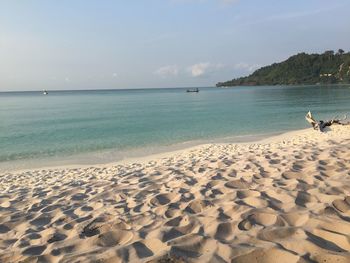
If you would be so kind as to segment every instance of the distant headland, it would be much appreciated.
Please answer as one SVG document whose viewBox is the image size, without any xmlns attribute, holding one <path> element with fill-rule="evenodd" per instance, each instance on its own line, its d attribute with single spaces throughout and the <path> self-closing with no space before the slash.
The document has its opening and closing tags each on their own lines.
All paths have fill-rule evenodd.
<svg viewBox="0 0 350 263">
<path fill-rule="evenodd" d="M 220 82 L 216 84 L 217 87 L 230 86 L 239 86 L 243 85 L 247 86 L 262 85 L 290 85 L 335 84 L 350 84 L 350 52 L 346 53 L 341 48 L 336 52 L 330 50 L 320 54 L 312 54 L 300 53 L 290 57 L 286 60 L 280 63 L 275 63 L 271 65 L 260 68 L 247 77 L 241 77 L 224 82 Z"/>
</svg>

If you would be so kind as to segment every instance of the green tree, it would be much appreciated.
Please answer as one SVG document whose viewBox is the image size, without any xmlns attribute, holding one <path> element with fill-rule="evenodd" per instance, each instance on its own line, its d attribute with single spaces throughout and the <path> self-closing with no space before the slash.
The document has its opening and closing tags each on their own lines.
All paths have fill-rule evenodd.
<svg viewBox="0 0 350 263">
<path fill-rule="evenodd" d="M 339 55 L 342 55 L 346 52 L 342 49 L 339 49 L 338 52 Z"/>
</svg>

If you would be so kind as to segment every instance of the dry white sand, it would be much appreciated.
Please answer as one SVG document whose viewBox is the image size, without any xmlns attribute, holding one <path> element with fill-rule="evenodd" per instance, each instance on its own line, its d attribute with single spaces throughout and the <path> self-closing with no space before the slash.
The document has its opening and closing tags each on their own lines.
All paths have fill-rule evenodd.
<svg viewBox="0 0 350 263">
<path fill-rule="evenodd" d="M 287 134 L 252 144 L 216 144 L 206 145 L 137 162 L 78 168 L 56 168 L 0 173 L 0 262 L 183 262 L 350 262 L 350 126 L 334 126 L 331 131 L 323 134 L 311 129 Z"/>
</svg>

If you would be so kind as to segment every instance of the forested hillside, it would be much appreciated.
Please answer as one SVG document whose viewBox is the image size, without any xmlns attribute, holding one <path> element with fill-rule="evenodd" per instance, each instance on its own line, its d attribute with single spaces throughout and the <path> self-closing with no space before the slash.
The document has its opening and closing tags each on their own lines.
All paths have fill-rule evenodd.
<svg viewBox="0 0 350 263">
<path fill-rule="evenodd" d="M 287 85 L 310 84 L 331 84 L 350 83 L 350 53 L 345 53 L 341 48 L 337 52 L 331 51 L 327 51 L 322 54 L 310 54 L 302 53 L 295 55 L 280 63 L 275 63 L 271 65 L 260 68 L 250 75 L 246 77 L 239 78 L 224 82 L 218 82 L 217 87 L 226 86 L 251 85 Z"/>
</svg>

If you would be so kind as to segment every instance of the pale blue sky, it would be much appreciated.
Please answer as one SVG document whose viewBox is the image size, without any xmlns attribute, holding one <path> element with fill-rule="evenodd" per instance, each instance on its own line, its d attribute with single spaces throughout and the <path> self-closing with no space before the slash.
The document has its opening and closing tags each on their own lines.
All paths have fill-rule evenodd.
<svg viewBox="0 0 350 263">
<path fill-rule="evenodd" d="M 325 50 L 342 48 L 346 51 L 350 51 L 350 0 L 344 0 L 158 0 L 62 0 L 58 1 L 42 0 L 0 0 L 0 91 L 11 90 L 127 88 L 177 87 L 182 86 L 212 86 L 217 82 L 248 74 L 257 67 L 286 59 L 297 52 L 321 52 Z"/>
</svg>

